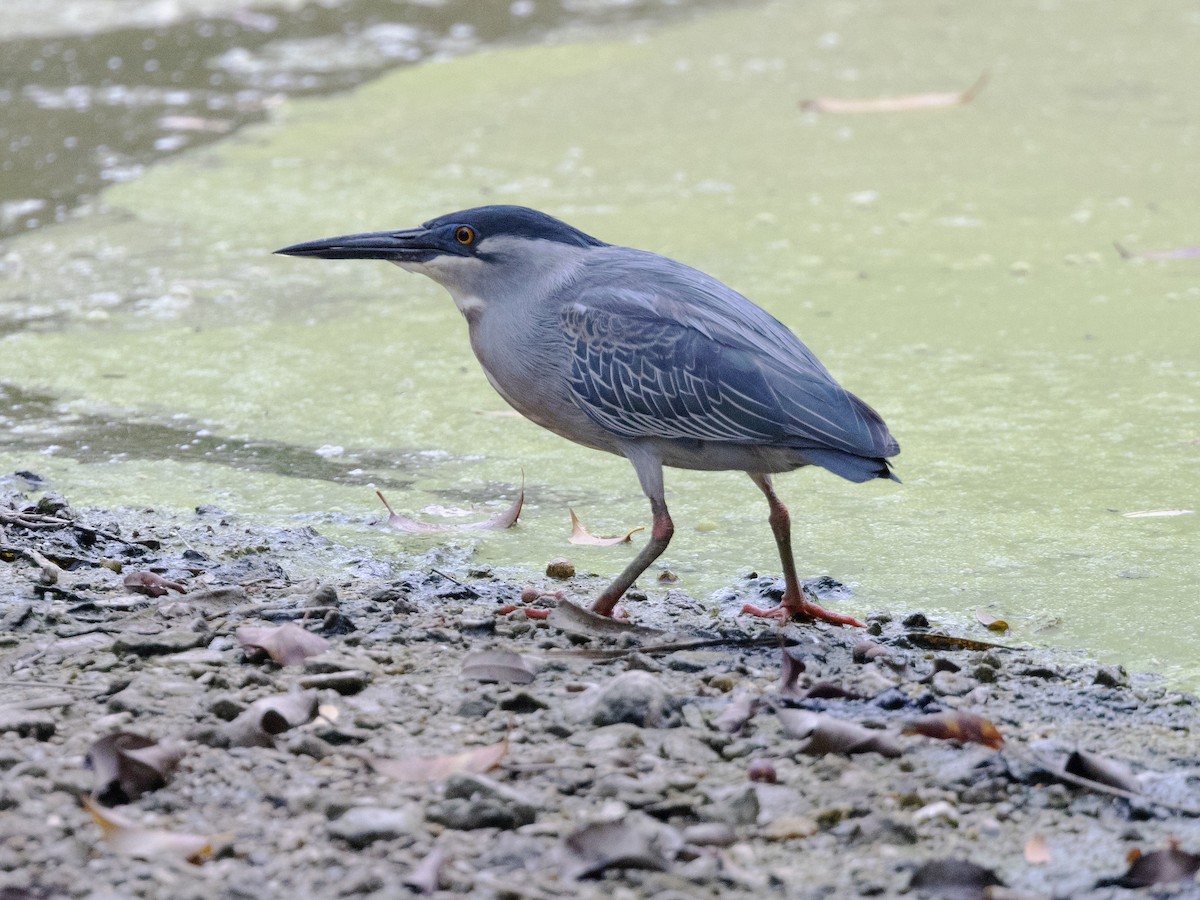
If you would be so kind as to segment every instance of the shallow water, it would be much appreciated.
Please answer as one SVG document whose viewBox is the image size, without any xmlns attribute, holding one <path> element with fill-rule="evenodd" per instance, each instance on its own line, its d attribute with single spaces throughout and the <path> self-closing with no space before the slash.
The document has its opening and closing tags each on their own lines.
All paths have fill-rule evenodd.
<svg viewBox="0 0 1200 900">
<path fill-rule="evenodd" d="M 780 477 L 781 496 L 792 506 L 802 574 L 830 574 L 855 586 L 850 612 L 920 610 L 983 638 L 976 609 L 1007 618 L 1015 641 L 1071 646 L 1200 687 L 1195 656 L 1200 517 L 1125 517 L 1135 511 L 1200 508 L 1200 259 L 1122 259 L 1112 242 L 1138 253 L 1200 244 L 1200 99 L 1192 56 L 1200 24 L 1194 3 L 1015 2 L 999 8 L 841 1 L 742 9 L 605 41 L 492 51 L 397 72 L 347 95 L 283 104 L 267 122 L 106 191 L 103 210 L 8 242 L 0 304 L 0 383 L 6 384 L 0 471 L 34 469 L 79 505 L 218 506 L 239 514 L 307 523 L 363 552 L 421 553 L 445 544 L 455 558 L 539 570 L 551 555 L 569 554 L 583 571 L 613 575 L 638 547 L 570 548 L 568 504 L 599 534 L 648 524 L 648 511 L 627 462 L 578 448 L 505 413 L 471 357 L 461 317 L 437 286 L 380 263 L 332 263 L 271 257 L 276 246 L 334 234 L 415 224 L 445 211 L 492 201 L 540 206 L 607 240 L 665 252 L 720 276 L 792 326 L 844 383 L 882 411 L 904 449 L 896 464 L 904 484 L 852 485 L 815 470 Z M 679 530 L 663 562 L 698 599 L 777 567 L 761 498 L 743 474 L 668 472 L 668 498 Z M 451 506 L 484 516 L 511 499 L 524 474 L 529 503 L 518 529 L 481 536 L 399 538 L 378 529 L 374 482 L 406 513 Z M 810 96 L 869 97 L 964 89 L 986 68 L 991 83 L 964 109 L 849 116 L 801 113 L 797 102 Z"/>
</svg>

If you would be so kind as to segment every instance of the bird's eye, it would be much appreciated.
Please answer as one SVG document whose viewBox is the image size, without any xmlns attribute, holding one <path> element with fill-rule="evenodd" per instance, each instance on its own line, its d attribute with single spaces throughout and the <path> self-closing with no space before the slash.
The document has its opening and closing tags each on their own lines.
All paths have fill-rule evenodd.
<svg viewBox="0 0 1200 900">
<path fill-rule="evenodd" d="M 467 226 L 459 226 L 455 232 L 455 237 L 458 242 L 465 246 L 469 246 L 475 241 L 476 235 L 475 231 L 471 228 Z"/>
</svg>

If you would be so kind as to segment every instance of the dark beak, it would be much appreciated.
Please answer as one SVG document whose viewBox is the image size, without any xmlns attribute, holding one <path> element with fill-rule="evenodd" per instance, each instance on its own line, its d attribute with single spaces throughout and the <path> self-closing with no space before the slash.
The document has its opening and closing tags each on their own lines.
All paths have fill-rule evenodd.
<svg viewBox="0 0 1200 900">
<path fill-rule="evenodd" d="M 423 228 L 396 231 L 365 233 L 341 236 L 296 244 L 276 251 L 277 254 L 328 259 L 379 259 L 397 262 L 425 262 L 437 256 L 449 253 L 459 254 L 461 250 L 452 240 L 447 240 L 433 231 Z"/>
</svg>

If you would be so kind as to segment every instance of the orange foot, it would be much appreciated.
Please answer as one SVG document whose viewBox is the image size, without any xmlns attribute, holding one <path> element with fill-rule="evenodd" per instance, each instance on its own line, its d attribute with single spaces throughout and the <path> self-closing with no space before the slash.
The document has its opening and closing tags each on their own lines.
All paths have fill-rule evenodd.
<svg viewBox="0 0 1200 900">
<path fill-rule="evenodd" d="M 767 610 L 747 603 L 743 606 L 742 613 L 758 617 L 774 619 L 784 625 L 793 618 L 799 618 L 822 621 L 838 626 L 866 627 L 853 617 L 828 610 L 802 596 L 799 600 L 790 600 L 785 596 L 779 606 Z"/>
</svg>

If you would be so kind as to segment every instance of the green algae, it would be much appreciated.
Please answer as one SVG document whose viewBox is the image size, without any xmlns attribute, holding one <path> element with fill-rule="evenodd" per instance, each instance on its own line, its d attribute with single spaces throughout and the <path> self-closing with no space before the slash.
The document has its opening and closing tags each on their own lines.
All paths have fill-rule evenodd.
<svg viewBox="0 0 1200 900">
<path fill-rule="evenodd" d="M 411 486 L 390 500 L 411 513 L 433 505 L 481 508 L 527 482 L 531 504 L 516 531 L 453 541 L 491 564 L 534 567 L 568 550 L 582 571 L 615 574 L 635 548 L 567 548 L 569 503 L 598 534 L 635 526 L 649 515 L 628 464 L 574 447 L 504 412 L 470 355 L 460 317 L 437 287 L 380 263 L 318 263 L 270 257 L 271 249 L 303 239 L 412 224 L 454 208 L 512 201 L 547 209 L 607 240 L 662 251 L 720 276 L 795 328 L 841 380 L 881 410 L 904 448 L 897 467 L 905 485 L 848 485 L 817 471 L 781 477 L 782 496 L 793 507 L 801 568 L 855 583 L 854 609 L 922 610 L 963 626 L 981 606 L 1004 615 L 1020 640 L 1064 643 L 1200 685 L 1195 653 L 1200 517 L 1124 518 L 1124 511 L 1200 507 L 1200 261 L 1123 260 L 1112 245 L 1157 251 L 1200 243 L 1200 95 L 1185 81 L 1200 23 L 1188 2 L 1132 6 L 1104 1 L 948 7 L 936 3 L 830 2 L 737 10 L 625 40 L 496 51 L 399 72 L 345 96 L 286 104 L 271 123 L 165 165 L 104 195 L 107 209 L 11 243 L 19 263 L 0 285 L 0 310 L 43 308 L 43 321 L 0 339 L 0 379 L 58 396 L 67 410 L 191 423 L 209 432 L 275 442 L 301 453 L 335 445 L 372 459 L 355 483 L 297 473 L 286 465 L 252 472 L 138 452 L 93 457 L 81 448 L 37 458 L 0 444 L 0 469 L 41 469 L 78 504 L 222 505 L 244 514 L 303 516 L 347 512 L 320 530 L 358 547 L 419 553 L 437 541 L 378 535 L 366 524 L 378 509 L 365 480 L 392 478 Z M 760 496 L 740 473 L 668 473 L 669 500 L 680 530 L 664 562 L 697 597 L 776 566 Z M 814 96 L 871 97 L 966 88 L 984 68 L 992 73 L 988 89 L 963 109 L 841 117 L 800 112 L 797 101 Z"/>
</svg>

